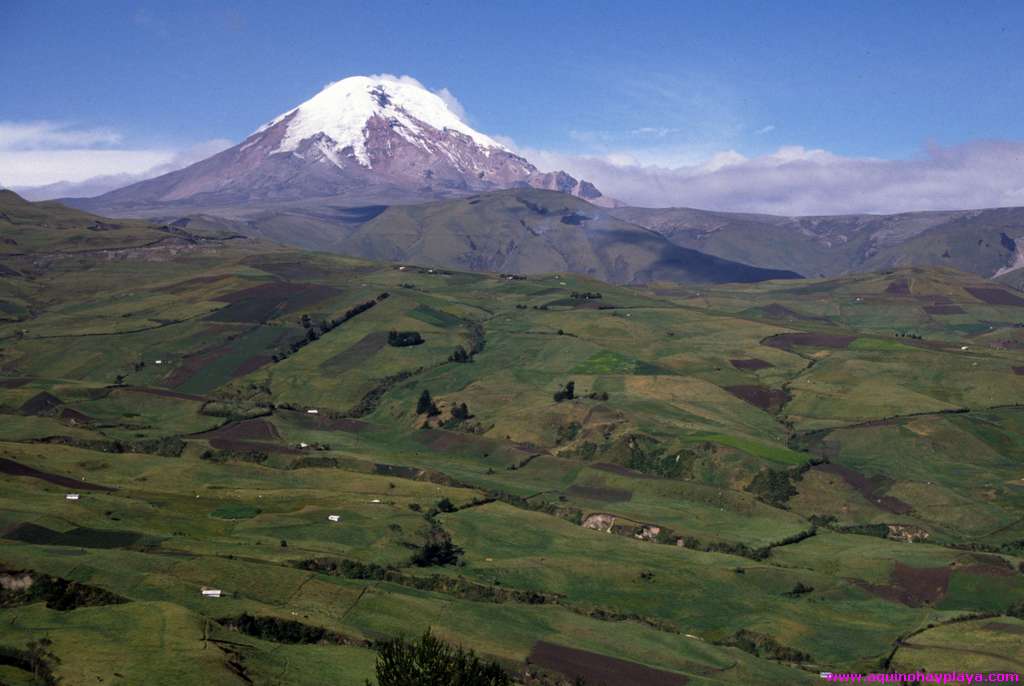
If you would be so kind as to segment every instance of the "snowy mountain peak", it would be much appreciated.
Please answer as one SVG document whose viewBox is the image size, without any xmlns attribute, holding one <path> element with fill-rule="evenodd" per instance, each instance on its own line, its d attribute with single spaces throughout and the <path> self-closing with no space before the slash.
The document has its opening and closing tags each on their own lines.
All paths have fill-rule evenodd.
<svg viewBox="0 0 1024 686">
<path fill-rule="evenodd" d="M 386 122 L 401 137 L 414 144 L 422 146 L 424 139 L 436 138 L 436 132 L 455 132 L 467 137 L 486 152 L 492 150 L 508 151 L 500 143 L 466 125 L 439 95 L 431 92 L 409 78 L 352 76 L 330 84 L 310 99 L 258 129 L 256 135 L 281 123 L 286 127 L 279 144 L 270 154 L 295 152 L 306 141 L 319 135 L 325 136 L 333 142 L 334 151 L 324 151 L 337 162 L 337 155 L 351 147 L 351 153 L 363 167 L 372 167 L 371 158 L 367 151 L 368 123 L 376 117 Z"/>
<path fill-rule="evenodd" d="M 95 204 L 116 213 L 116 205 L 133 208 L 169 203 L 210 207 L 240 207 L 252 203 L 314 201 L 318 198 L 332 198 L 332 202 L 369 205 L 432 200 L 508 188 L 536 187 L 575 195 L 595 204 L 615 205 L 591 184 L 561 172 L 541 172 L 526 159 L 467 125 L 444 97 L 427 89 L 410 77 L 378 76 L 354 76 L 332 83 L 305 102 L 265 124 L 239 144 L 185 168 L 105 194 Z"/>
</svg>

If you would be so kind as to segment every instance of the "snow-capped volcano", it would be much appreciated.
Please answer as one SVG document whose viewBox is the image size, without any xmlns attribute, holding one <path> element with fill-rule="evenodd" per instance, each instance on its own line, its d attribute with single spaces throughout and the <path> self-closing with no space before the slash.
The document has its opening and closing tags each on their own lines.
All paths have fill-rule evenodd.
<svg viewBox="0 0 1024 686">
<path fill-rule="evenodd" d="M 95 210 L 126 211 L 167 204 L 212 207 L 325 198 L 345 203 L 385 203 L 435 199 L 497 189 L 529 186 L 570 193 L 596 204 L 613 204 L 592 185 L 562 172 L 541 173 L 529 161 L 466 124 L 441 96 L 426 89 L 408 77 L 354 76 L 330 84 L 312 98 L 268 122 L 238 145 L 188 167 L 77 204 Z"/>
<path fill-rule="evenodd" d="M 436 138 L 436 132 L 448 131 L 466 136 L 486 151 L 495 149 L 509 153 L 507 148 L 465 124 L 440 96 L 406 80 L 355 76 L 330 84 L 314 97 L 259 128 L 254 135 L 285 122 L 286 131 L 275 153 L 294 151 L 305 141 L 320 133 L 332 140 L 339 152 L 350 147 L 354 156 L 363 166 L 372 167 L 372 162 L 366 151 L 366 124 L 375 118 L 382 118 L 403 138 L 415 144 L 423 144 L 425 138 Z"/>
</svg>

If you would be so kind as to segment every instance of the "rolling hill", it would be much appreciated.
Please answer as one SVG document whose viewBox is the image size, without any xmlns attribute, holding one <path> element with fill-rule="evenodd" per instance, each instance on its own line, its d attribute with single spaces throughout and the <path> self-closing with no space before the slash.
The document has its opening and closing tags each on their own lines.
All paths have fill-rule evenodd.
<svg viewBox="0 0 1024 686">
<path fill-rule="evenodd" d="M 70 683 L 359 685 L 372 678 L 379 640 L 426 631 L 497 661 L 521 684 L 741 684 L 821 683 L 820 672 L 1015 672 L 1024 660 L 1024 407 L 1024 297 L 1007 286 L 951 268 L 904 268 L 832 278 L 704 285 L 661 282 L 627 288 L 566 271 L 519 276 L 381 263 L 286 247 L 209 226 L 116 221 L 0 194 L 0 534 L 0 680 L 28 684 L 40 672 Z M 495 195 L 535 231 L 594 221 L 593 233 L 619 231 L 622 225 L 579 217 L 583 204 L 540 216 L 511 193 Z M 464 226 L 480 205 L 404 208 L 387 226 Z"/>
<path fill-rule="evenodd" d="M 906 213 L 890 215 L 851 215 L 792 217 L 714 212 L 683 208 L 664 209 L 623 207 L 612 210 L 615 216 L 658 232 L 677 245 L 757 266 L 796 270 L 808 276 L 830 276 L 908 266 L 952 267 L 987 277 L 995 277 L 1024 265 L 1024 208 L 1003 208 L 976 210 Z"/>
<path fill-rule="evenodd" d="M 312 250 L 327 251 L 360 258 L 463 270 L 516 273 L 571 272 L 617 283 L 645 283 L 659 280 L 695 283 L 747 282 L 802 277 L 795 271 L 758 268 L 675 245 L 656 232 L 616 218 L 605 209 L 564 193 L 528 188 L 481 193 L 462 198 L 421 204 L 349 207 L 318 202 L 299 202 L 268 208 L 253 208 L 177 217 L 173 214 L 154 218 L 172 227 L 229 231 Z"/>
</svg>

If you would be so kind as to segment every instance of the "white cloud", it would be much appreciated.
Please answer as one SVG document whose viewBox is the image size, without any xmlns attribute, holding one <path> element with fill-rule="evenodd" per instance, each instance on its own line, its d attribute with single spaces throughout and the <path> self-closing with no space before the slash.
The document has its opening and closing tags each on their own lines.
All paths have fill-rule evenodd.
<svg viewBox="0 0 1024 686">
<path fill-rule="evenodd" d="M 98 175 L 123 173 L 138 174 L 169 161 L 175 153 L 168 150 L 126 150 L 67 149 L 65 150 L 0 151 L 0 181 L 9 186 L 35 186 L 61 181 L 79 182 Z"/>
<path fill-rule="evenodd" d="M 77 128 L 65 123 L 46 121 L 22 122 L 0 121 L 0 150 L 8 151 L 16 150 L 53 149 L 69 147 L 89 147 L 101 145 L 115 145 L 121 142 L 122 136 L 113 130 L 102 128 L 85 129 Z"/>
<path fill-rule="evenodd" d="M 774 124 L 769 124 L 758 129 L 753 132 L 756 135 L 763 135 L 775 131 L 776 127 Z"/>
<path fill-rule="evenodd" d="M 541 169 L 561 169 L 593 183 L 605 194 L 631 204 L 654 207 L 681 206 L 720 210 L 798 215 L 803 214 L 879 213 L 934 209 L 956 209 L 1024 205 L 1024 141 L 976 141 L 952 147 L 929 146 L 917 157 L 893 160 L 846 157 L 823 150 L 792 146 L 782 147 L 771 153 L 750 158 L 731 150 L 707 156 L 703 161 L 666 165 L 653 163 L 641 153 L 625 153 L 588 157 L 537 150 L 518 150 Z"/>
<path fill-rule="evenodd" d="M 448 107 L 462 122 L 468 122 L 466 110 L 462 104 L 448 88 L 442 88 L 434 92 L 445 102 Z"/>
<path fill-rule="evenodd" d="M 36 122 L 23 124 L 4 124 L 0 129 L 0 184 L 19 190 L 32 200 L 77 195 L 94 195 L 184 167 L 230 146 L 233 142 L 223 139 L 215 139 L 180 150 L 169 148 L 128 149 L 103 147 L 84 147 L 88 145 L 107 145 L 123 140 L 115 131 L 103 136 L 68 127 L 49 128 Z M 46 131 L 57 134 L 47 136 Z"/>
</svg>

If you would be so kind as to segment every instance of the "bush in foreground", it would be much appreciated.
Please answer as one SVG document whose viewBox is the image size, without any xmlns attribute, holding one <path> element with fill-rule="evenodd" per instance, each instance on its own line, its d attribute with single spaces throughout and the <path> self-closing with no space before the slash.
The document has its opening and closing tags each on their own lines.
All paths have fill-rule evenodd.
<svg viewBox="0 0 1024 686">
<path fill-rule="evenodd" d="M 512 679 L 497 662 L 484 662 L 471 651 L 466 651 L 460 647 L 454 647 L 435 637 L 428 630 L 421 638 L 413 640 L 396 638 L 380 644 L 376 665 L 377 686 L 511 686 Z M 367 681 L 367 686 L 372 686 L 371 682 Z"/>
</svg>

